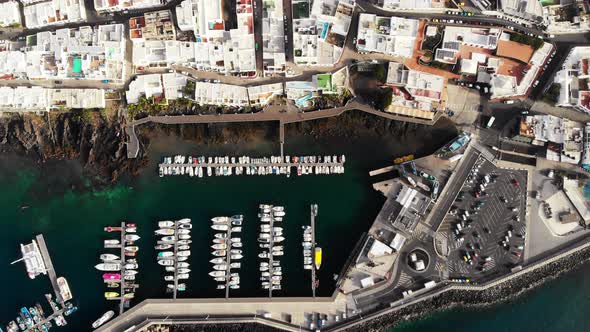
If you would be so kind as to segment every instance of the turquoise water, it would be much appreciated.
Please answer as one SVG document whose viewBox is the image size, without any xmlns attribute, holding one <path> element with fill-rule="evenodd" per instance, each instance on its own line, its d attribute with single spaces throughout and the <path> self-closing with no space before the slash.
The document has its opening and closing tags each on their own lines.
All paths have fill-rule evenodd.
<svg viewBox="0 0 590 332">
<path fill-rule="evenodd" d="M 590 309 L 590 281 L 587 276 L 590 272 L 590 266 L 585 265 L 524 295 L 512 301 L 500 304 L 484 309 L 454 309 L 434 314 L 427 318 L 413 322 L 407 322 L 389 330 L 389 332 L 425 332 L 430 331 L 447 332 L 511 332 L 520 331 L 555 332 L 590 331 L 590 321 L 587 316 Z"/>
</svg>

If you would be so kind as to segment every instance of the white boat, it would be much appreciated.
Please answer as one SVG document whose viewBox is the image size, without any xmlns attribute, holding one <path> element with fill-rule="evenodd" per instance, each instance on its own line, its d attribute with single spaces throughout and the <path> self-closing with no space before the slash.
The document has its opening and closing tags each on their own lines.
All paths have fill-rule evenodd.
<svg viewBox="0 0 590 332">
<path fill-rule="evenodd" d="M 134 234 L 126 234 L 125 236 L 125 240 L 128 241 L 133 242 L 138 240 L 141 238 L 138 235 Z"/>
<path fill-rule="evenodd" d="M 305 264 L 304 267 L 305 270 L 311 270 L 312 268 L 312 264 Z"/>
<path fill-rule="evenodd" d="M 274 256 L 283 256 L 284 254 L 284 252 L 282 251 L 273 251 L 272 254 Z"/>
<path fill-rule="evenodd" d="M 221 282 L 226 282 L 226 277 L 224 276 L 220 277 L 215 277 L 214 278 L 213 277 L 214 281 Z M 219 271 L 213 271 L 216 272 L 221 272 Z"/>
<path fill-rule="evenodd" d="M 107 240 L 104 240 L 104 245 L 106 246 L 119 245 L 120 243 L 120 241 L 118 240 L 111 239 Z"/>
<path fill-rule="evenodd" d="M 227 234 L 225 233 L 217 233 L 213 236 L 215 236 L 215 238 L 220 239 L 225 239 L 227 238 Z"/>
<path fill-rule="evenodd" d="M 259 238 L 262 239 L 266 239 L 270 238 L 271 235 L 268 233 L 261 233 L 260 235 L 259 233 Z"/>
<path fill-rule="evenodd" d="M 186 234 L 179 234 L 178 236 L 179 240 L 187 240 L 191 239 L 191 236 Z"/>
<path fill-rule="evenodd" d="M 222 231 L 226 231 L 230 228 L 229 227 L 228 225 L 217 224 L 213 224 L 212 226 L 211 224 L 211 228 L 215 230 Z"/>
<path fill-rule="evenodd" d="M 155 234 L 160 235 L 174 235 L 175 232 L 174 229 L 168 228 L 162 228 L 164 229 L 159 229 L 155 231 Z"/>
<path fill-rule="evenodd" d="M 278 232 L 282 232 L 283 230 L 283 228 L 281 227 L 273 227 L 273 231 Z"/>
<path fill-rule="evenodd" d="M 243 255 L 238 254 L 236 255 L 232 255 L 229 257 L 233 260 L 238 260 L 244 257 L 243 256 Z"/>
<path fill-rule="evenodd" d="M 178 262 L 177 265 L 177 267 L 182 268 L 187 268 L 191 265 L 189 263 L 185 262 Z"/>
<path fill-rule="evenodd" d="M 178 250 L 190 250 L 190 246 L 188 245 L 180 245 L 182 246 L 178 246 Z"/>
<path fill-rule="evenodd" d="M 138 264 L 136 263 L 128 263 L 124 265 L 125 269 L 136 269 L 138 268 Z"/>
<path fill-rule="evenodd" d="M 190 234 L 190 230 L 188 229 L 179 229 L 178 232 L 178 234 Z"/>
<path fill-rule="evenodd" d="M 186 285 L 183 283 L 179 283 L 178 285 L 177 283 L 176 289 L 180 291 L 184 291 L 186 289 Z M 172 284 L 168 284 L 167 287 L 169 289 L 173 289 L 176 287 Z"/>
<path fill-rule="evenodd" d="M 221 284 L 220 284 L 216 286 L 216 289 L 222 290 L 226 288 L 226 286 Z"/>
<path fill-rule="evenodd" d="M 187 218 L 185 218 L 178 220 L 178 223 L 181 224 L 186 224 L 190 223 L 191 219 Z"/>
<path fill-rule="evenodd" d="M 191 255 L 191 254 L 190 250 L 185 250 L 183 251 L 179 251 L 177 252 L 177 256 L 182 257 L 186 257 Z"/>
<path fill-rule="evenodd" d="M 212 224 L 223 224 L 225 225 L 229 223 L 230 221 L 231 220 L 227 217 L 215 217 L 210 220 L 214 223 Z"/>
<path fill-rule="evenodd" d="M 240 249 L 231 249 L 230 252 L 230 254 L 242 254 L 242 250 Z"/>
<path fill-rule="evenodd" d="M 191 270 L 187 268 L 179 268 L 177 272 L 177 273 L 184 274 L 191 272 Z"/>
<path fill-rule="evenodd" d="M 232 220 L 231 223 L 232 225 L 237 226 L 241 226 L 242 224 L 242 220 Z"/>
<path fill-rule="evenodd" d="M 225 258 L 219 257 L 215 258 L 214 258 L 210 260 L 210 263 L 217 264 L 221 264 L 225 263 Z"/>
<path fill-rule="evenodd" d="M 240 248 L 244 245 L 240 242 L 236 243 L 232 243 L 231 246 L 231 247 Z"/>
<path fill-rule="evenodd" d="M 124 280 L 135 280 L 135 275 L 125 275 L 123 276 Z"/>
<path fill-rule="evenodd" d="M 177 227 L 180 229 L 192 229 L 192 224 L 181 224 Z"/>
<path fill-rule="evenodd" d="M 165 269 L 165 271 L 170 272 L 174 272 L 176 271 L 176 267 L 174 266 L 166 266 Z"/>
<path fill-rule="evenodd" d="M 136 233 L 137 229 L 136 227 L 128 227 L 124 230 L 128 233 Z"/>
<path fill-rule="evenodd" d="M 128 276 L 132 275 L 136 275 L 138 272 L 139 271 L 131 270 L 125 270 L 124 273 L 124 275 Z"/>
<path fill-rule="evenodd" d="M 223 257 L 227 255 L 227 254 L 226 250 L 216 250 L 212 252 L 212 255 L 215 256 L 221 256 Z"/>
<path fill-rule="evenodd" d="M 241 263 L 237 262 L 234 262 L 230 264 L 230 267 L 233 268 L 241 268 Z"/>
<path fill-rule="evenodd" d="M 170 275 L 168 275 L 164 277 L 164 280 L 167 281 L 174 281 L 174 276 Z"/>
<path fill-rule="evenodd" d="M 266 252 L 262 252 L 258 254 L 258 257 L 261 258 L 267 258 L 269 257 L 268 252 L 264 251 Z"/>
<path fill-rule="evenodd" d="M 211 271 L 209 274 L 210 276 L 215 277 L 221 277 L 225 276 L 226 271 Z"/>
<path fill-rule="evenodd" d="M 232 227 L 231 230 L 233 232 L 240 232 L 242 231 L 242 227 L 238 227 L 240 226 L 236 227 Z"/>
<path fill-rule="evenodd" d="M 241 238 L 232 238 L 229 240 L 233 243 L 237 243 L 241 242 Z"/>
<path fill-rule="evenodd" d="M 223 250 L 227 249 L 227 245 L 222 243 L 219 243 L 211 245 L 211 248 L 214 249 L 219 250 Z"/>
<path fill-rule="evenodd" d="M 273 215 L 277 217 L 282 217 L 286 215 L 286 213 L 282 211 L 277 211 L 279 212 L 274 212 Z"/>
<path fill-rule="evenodd" d="M 183 273 L 181 274 L 177 274 L 177 278 L 180 280 L 185 280 L 189 278 L 189 274 L 187 273 Z"/>
<path fill-rule="evenodd" d="M 283 246 L 281 245 L 277 245 L 279 246 L 273 246 L 272 250 L 275 251 L 283 251 Z"/>
<path fill-rule="evenodd" d="M 220 265 L 215 265 L 214 264 L 213 269 L 218 270 L 225 270 L 223 271 L 227 270 L 227 265 L 225 264 L 218 264 Z"/>
<path fill-rule="evenodd" d="M 102 315 L 100 318 L 95 321 L 94 321 L 92 325 L 93 329 L 96 329 L 112 318 L 115 314 L 114 311 L 111 310 Z"/>
<path fill-rule="evenodd" d="M 260 266 L 269 266 L 269 263 L 267 262 L 260 262 Z"/>
<path fill-rule="evenodd" d="M 158 227 L 161 228 L 170 228 L 174 227 L 174 222 L 172 221 L 159 221 L 158 223 Z"/>
<path fill-rule="evenodd" d="M 272 207 L 272 210 L 276 212 L 283 211 L 284 211 L 284 207 L 282 206 L 276 206 Z"/>
<path fill-rule="evenodd" d="M 223 244 L 226 243 L 226 239 L 224 239 L 214 238 L 213 241 L 213 243 L 219 244 Z"/>
<path fill-rule="evenodd" d="M 137 246 L 128 246 L 124 247 L 124 248 L 126 252 L 130 252 L 134 253 L 138 251 L 139 251 L 139 247 Z"/>
<path fill-rule="evenodd" d="M 158 264 L 164 266 L 172 266 L 174 264 L 174 260 L 170 259 L 161 259 L 163 260 L 158 260 Z"/>
<path fill-rule="evenodd" d="M 170 251 L 163 251 L 165 252 L 160 252 L 157 254 L 158 258 L 163 258 L 170 257 L 174 256 L 174 252 Z"/>
<path fill-rule="evenodd" d="M 177 256 L 177 261 L 182 262 L 186 261 L 186 259 L 187 261 L 189 257 L 187 256 L 179 256 L 178 258 Z"/>
<path fill-rule="evenodd" d="M 187 245 L 193 242 L 191 241 L 193 240 L 179 240 L 177 243 L 180 245 Z"/>
<path fill-rule="evenodd" d="M 166 236 L 162 238 L 162 241 L 168 242 L 172 242 L 176 240 L 176 237 L 174 236 Z"/>
<path fill-rule="evenodd" d="M 285 238 L 281 236 L 278 236 L 273 238 L 273 242 L 281 242 L 285 240 Z"/>
<path fill-rule="evenodd" d="M 96 269 L 100 271 L 116 271 L 121 270 L 121 265 L 117 263 L 100 263 L 95 266 Z"/>
<path fill-rule="evenodd" d="M 174 246 L 171 244 L 159 244 L 154 247 L 157 250 L 166 250 L 171 248 Z"/>
<path fill-rule="evenodd" d="M 102 254 L 100 255 L 100 259 L 104 261 L 112 261 L 121 259 L 119 257 L 119 256 L 113 254 L 107 253 L 109 254 Z"/>
</svg>

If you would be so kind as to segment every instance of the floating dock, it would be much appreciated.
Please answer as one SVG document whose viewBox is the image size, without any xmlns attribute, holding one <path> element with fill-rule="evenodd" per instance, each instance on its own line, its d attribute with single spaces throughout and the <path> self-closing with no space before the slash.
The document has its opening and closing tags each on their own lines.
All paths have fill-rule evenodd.
<svg viewBox="0 0 590 332">
<path fill-rule="evenodd" d="M 311 208 L 311 228 L 312 242 L 312 246 L 311 251 L 313 259 L 315 259 L 315 249 L 316 245 L 315 232 L 315 219 L 317 215 L 318 209 L 318 204 L 312 204 L 310 210 Z M 312 295 L 315 299 L 316 295 L 317 282 L 316 277 L 316 264 L 312 261 L 311 277 L 311 281 Z"/>
<path fill-rule="evenodd" d="M 343 174 L 345 170 L 344 166 L 345 160 L 345 156 L 301 156 L 303 157 L 276 156 L 257 158 L 252 158 L 247 156 L 233 157 L 206 157 L 202 156 L 198 157 L 187 157 L 178 155 L 173 157 L 165 157 L 162 163 L 159 164 L 159 173 L 160 177 L 172 175 L 184 175 L 197 177 L 212 176 L 245 175 L 280 175 L 291 176 L 292 170 L 295 175 L 322 174 Z"/>
<path fill-rule="evenodd" d="M 57 301 L 64 308 L 64 301 L 61 295 L 61 291 L 57 281 L 57 278 L 54 267 L 47 248 L 43 235 L 39 233 L 36 238 L 43 261 L 47 270 L 47 273 L 54 291 Z"/>
</svg>

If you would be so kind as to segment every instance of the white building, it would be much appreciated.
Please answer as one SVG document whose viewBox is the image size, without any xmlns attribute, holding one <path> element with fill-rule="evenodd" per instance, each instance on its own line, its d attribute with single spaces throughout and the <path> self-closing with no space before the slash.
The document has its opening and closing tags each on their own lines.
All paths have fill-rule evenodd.
<svg viewBox="0 0 590 332">
<path fill-rule="evenodd" d="M 0 109 L 4 111 L 48 111 L 61 108 L 72 109 L 95 108 L 105 108 L 105 91 L 100 89 L 48 89 L 36 86 L 34 87 L 18 87 L 14 88 L 8 87 L 0 87 Z"/>
<path fill-rule="evenodd" d="M 440 0 L 383 0 L 383 4 L 382 8 L 386 10 L 396 11 L 400 10 L 413 11 L 441 11 L 445 10 L 445 2 Z"/>
<path fill-rule="evenodd" d="M 359 52 L 373 52 L 408 58 L 412 56 L 418 31 L 419 21 L 414 19 L 407 19 L 399 17 L 382 17 L 371 14 L 363 14 L 359 15 L 359 23 L 356 46 Z"/>
<path fill-rule="evenodd" d="M 292 1 L 293 19 L 293 39 L 294 62 L 301 65 L 310 65 L 331 66 L 339 61 L 348 33 L 354 10 L 355 3 L 354 0 L 319 0 L 315 1 L 305 0 Z"/>
<path fill-rule="evenodd" d="M 285 31 L 283 16 L 284 16 L 283 0 L 265 0 L 263 4 L 262 33 L 263 41 L 263 64 L 265 74 L 270 75 L 277 73 L 283 73 L 286 69 L 285 40 L 284 30 Z"/>
<path fill-rule="evenodd" d="M 11 26 L 17 27 L 22 25 L 20 12 L 19 5 L 17 1 L 11 1 L 0 3 L 0 27 L 13 27 Z"/>
<path fill-rule="evenodd" d="M 24 13 L 26 27 L 30 29 L 42 27 L 50 25 L 62 24 L 85 21 L 86 19 L 86 9 L 84 4 L 84 0 L 54 0 L 47 2 L 37 2 L 29 5 L 25 5 L 23 9 Z"/>
<path fill-rule="evenodd" d="M 94 0 L 94 6 L 96 11 L 101 12 L 115 12 L 122 11 L 126 12 L 130 10 L 153 8 L 165 5 L 165 2 L 161 0 Z"/>
<path fill-rule="evenodd" d="M 589 67 L 590 57 L 590 47 L 581 46 L 572 48 L 570 52 L 564 61 L 561 70 L 557 72 L 553 82 L 560 85 L 560 94 L 558 99 L 557 106 L 568 107 L 572 107 L 583 112 L 590 113 L 590 90 L 588 86 L 590 75 Z"/>
</svg>

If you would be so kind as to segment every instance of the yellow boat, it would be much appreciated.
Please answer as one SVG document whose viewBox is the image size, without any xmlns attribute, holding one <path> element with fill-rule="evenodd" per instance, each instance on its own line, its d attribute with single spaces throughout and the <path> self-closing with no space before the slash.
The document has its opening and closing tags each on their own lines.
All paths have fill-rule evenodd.
<svg viewBox="0 0 590 332">
<path fill-rule="evenodd" d="M 322 250 L 320 247 L 316 247 L 315 250 L 315 266 L 317 270 L 319 270 L 322 262 Z"/>
<path fill-rule="evenodd" d="M 115 292 L 105 292 L 104 294 L 105 298 L 109 298 L 118 297 L 119 295 L 119 293 Z"/>
</svg>

